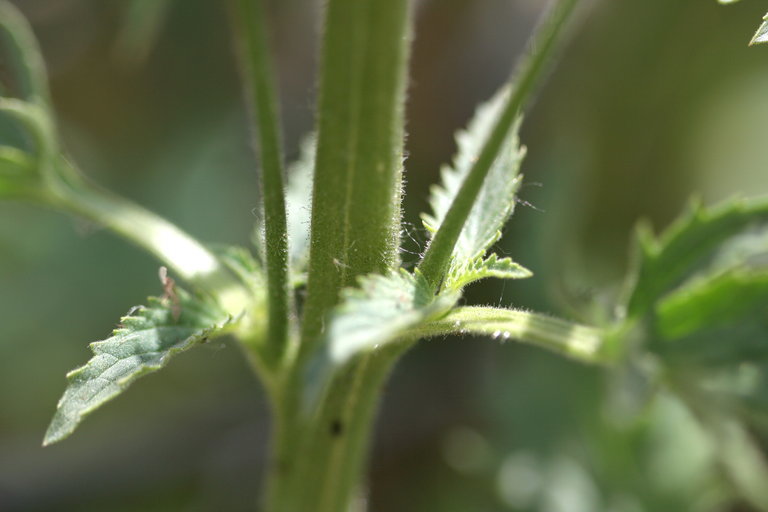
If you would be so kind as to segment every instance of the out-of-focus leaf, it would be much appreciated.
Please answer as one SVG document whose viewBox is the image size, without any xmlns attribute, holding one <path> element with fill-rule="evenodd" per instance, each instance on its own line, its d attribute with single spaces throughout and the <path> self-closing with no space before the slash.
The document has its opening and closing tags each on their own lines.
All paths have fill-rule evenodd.
<svg viewBox="0 0 768 512">
<path fill-rule="evenodd" d="M 738 270 L 708 278 L 698 279 L 665 297 L 656 308 L 657 325 L 662 336 L 671 340 L 690 335 L 702 329 L 727 326 L 741 322 L 743 317 L 752 316 L 762 320 L 766 328 L 765 336 L 762 340 L 768 355 L 768 273 L 743 272 Z M 720 342 L 726 345 L 734 345 L 738 341 L 731 337 Z"/>
<path fill-rule="evenodd" d="M 454 248 L 446 284 L 463 282 L 462 275 L 482 265 L 478 261 L 501 236 L 501 230 L 514 210 L 517 191 L 522 178 L 519 174 L 519 169 L 526 150 L 518 144 L 519 121 L 505 142 L 491 168 Z M 432 187 L 430 200 L 431 214 L 422 214 L 423 223 L 430 233 L 436 233 L 480 152 L 504 105 L 508 92 L 504 89 L 488 102 L 480 106 L 466 130 L 458 132 L 456 136 L 458 151 L 451 167 L 445 166 L 441 171 L 442 183 Z M 466 282 L 475 280 L 470 278 Z"/>
<path fill-rule="evenodd" d="M 214 302 L 192 296 L 180 289 L 175 289 L 175 296 L 161 299 L 150 298 L 148 307 L 141 307 L 121 319 L 122 324 L 108 339 L 90 344 L 90 348 L 96 354 L 85 365 L 67 374 L 68 386 L 57 406 L 57 410 L 45 435 L 44 444 L 48 445 L 64 439 L 74 431 L 83 418 L 124 391 L 137 378 L 160 369 L 175 355 L 205 341 L 210 337 L 219 334 L 231 320 Z"/>
<path fill-rule="evenodd" d="M 652 310 L 654 303 L 689 277 L 701 270 L 702 265 L 707 263 L 728 240 L 768 221 L 768 200 L 752 201 L 743 200 L 728 202 L 717 208 L 707 209 L 694 202 L 688 211 L 657 239 L 646 225 L 638 229 L 638 248 L 630 291 L 627 302 L 628 317 L 637 317 Z"/>
<path fill-rule="evenodd" d="M 17 9 L 9 2 L 5 0 L 0 0 L 0 59 L 10 64 L 12 83 L 7 85 L 4 89 L 25 101 L 38 104 L 47 104 L 49 96 L 44 62 L 39 47 L 29 24 Z"/>
<path fill-rule="evenodd" d="M 165 20 L 172 5 L 172 0 L 131 0 L 127 6 L 117 38 L 115 42 L 114 51 L 116 58 L 122 63 L 133 67 L 144 62 L 154 47 L 162 29 Z"/>
</svg>

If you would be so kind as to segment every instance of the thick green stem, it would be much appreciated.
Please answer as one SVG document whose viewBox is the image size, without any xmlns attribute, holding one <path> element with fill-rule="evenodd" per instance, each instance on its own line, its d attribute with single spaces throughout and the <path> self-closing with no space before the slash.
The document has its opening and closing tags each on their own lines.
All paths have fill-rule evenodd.
<svg viewBox="0 0 768 512">
<path fill-rule="evenodd" d="M 578 0 L 560 0 L 539 30 L 530 47 L 530 53 L 514 74 L 512 91 L 503 110 L 474 165 L 467 176 L 418 267 L 435 291 L 438 289 L 450 264 L 451 255 L 465 223 L 473 207 L 487 175 L 511 129 L 553 56 L 564 27 Z"/>
<path fill-rule="evenodd" d="M 265 512 L 291 512 L 309 510 L 313 512 L 347 512 L 352 499 L 362 484 L 360 476 L 364 468 L 371 430 L 384 382 L 393 364 L 402 351 L 401 346 L 369 354 L 340 371 L 333 379 L 319 407 L 310 415 L 295 410 L 277 409 L 276 428 Z"/>
<path fill-rule="evenodd" d="M 275 93 L 265 27 L 265 16 L 262 0 L 236 0 L 235 5 L 235 22 L 242 40 L 241 59 L 246 81 L 250 86 L 248 98 L 255 116 L 255 128 L 258 135 L 262 190 L 264 205 L 265 244 L 268 293 L 268 311 L 267 354 L 270 359 L 276 361 L 283 355 L 287 344 L 289 319 L 291 310 L 288 277 L 287 223 L 283 175 L 283 167 L 277 95 Z"/>
<path fill-rule="evenodd" d="M 326 314 L 337 302 L 340 288 L 354 284 L 357 276 L 369 273 L 383 273 L 397 264 L 399 243 L 403 130 L 403 110 L 409 37 L 409 2 L 405 0 L 330 0 L 327 4 L 325 35 L 323 45 L 318 112 L 318 136 L 311 225 L 311 242 L 307 298 L 302 329 L 302 352 L 309 350 L 321 331 Z"/>
</svg>

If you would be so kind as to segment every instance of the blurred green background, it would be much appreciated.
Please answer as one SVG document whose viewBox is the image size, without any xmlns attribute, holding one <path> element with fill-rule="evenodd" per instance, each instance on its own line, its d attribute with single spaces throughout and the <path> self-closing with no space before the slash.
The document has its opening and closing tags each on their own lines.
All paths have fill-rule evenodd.
<svg viewBox="0 0 768 512">
<path fill-rule="evenodd" d="M 512 305 L 599 323 L 611 310 L 627 260 L 631 230 L 638 217 L 649 218 L 658 229 L 668 224 L 693 193 L 711 202 L 738 194 L 753 196 L 768 192 L 768 145 L 763 141 L 768 120 L 768 48 L 745 46 L 767 5 L 755 0 L 723 8 L 713 0 L 605 0 L 587 2 L 571 42 L 528 116 L 521 137 L 529 149 L 520 205 L 499 247 L 537 274 L 526 282 L 486 282 L 469 290 L 467 302 Z M 0 511 L 252 511 L 258 494 L 268 432 L 268 413 L 262 392 L 232 342 L 217 342 L 186 354 L 95 414 L 66 442 L 42 450 L 42 436 L 64 386 L 64 373 L 88 360 L 87 343 L 107 336 L 122 314 L 149 294 L 161 294 L 156 261 L 97 227 L 24 204 L 0 203 Z M 449 339 L 423 342 L 400 363 L 386 390 L 372 454 L 369 505 L 371 512 L 441 511 L 620 512 L 742 511 L 712 453 L 711 443 L 675 400 L 664 396 L 640 412 L 617 404 L 610 375 L 513 343 Z M 71 154 L 94 180 L 159 212 L 204 241 L 247 244 L 258 200 L 257 184 L 224 3 L 214 0 L 143 0 L 143 10 L 133 12 L 127 0 L 15 0 L 33 24 L 47 62 L 62 135 Z M 538 0 L 419 0 L 408 109 L 406 262 L 424 246 L 417 212 L 425 210 L 428 188 L 454 150 L 453 134 L 506 78 L 546 2 Z M 279 67 L 287 148 L 295 156 L 301 136 L 311 130 L 320 6 L 313 0 L 271 1 L 272 34 Z"/>
</svg>

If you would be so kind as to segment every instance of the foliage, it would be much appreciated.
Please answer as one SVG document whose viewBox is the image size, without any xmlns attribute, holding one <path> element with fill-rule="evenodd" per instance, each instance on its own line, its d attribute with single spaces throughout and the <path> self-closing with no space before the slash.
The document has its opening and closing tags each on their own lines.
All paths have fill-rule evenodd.
<svg viewBox="0 0 768 512">
<path fill-rule="evenodd" d="M 346 510 L 359 485 L 373 414 L 387 374 L 401 354 L 421 338 L 470 333 L 524 342 L 587 364 L 606 367 L 638 402 L 649 405 L 657 395 L 683 404 L 702 430 L 723 447 L 712 456 L 728 473 L 730 494 L 768 511 L 768 496 L 760 484 L 768 470 L 749 429 L 764 427 L 768 411 L 765 399 L 768 286 L 768 201 L 734 200 L 710 209 L 696 203 L 658 237 L 644 223 L 638 227 L 632 264 L 623 294 L 602 325 L 585 325 L 522 309 L 459 305 L 465 286 L 484 278 L 522 279 L 533 275 L 525 267 L 492 251 L 516 205 L 524 153 L 518 134 L 524 108 L 557 50 L 577 0 L 559 0 L 537 32 L 529 52 L 507 85 L 478 111 L 468 127 L 457 135 L 458 153 L 430 195 L 431 212 L 421 215 L 431 240 L 416 269 L 404 270 L 398 258 L 403 174 L 404 100 L 412 13 L 407 0 L 331 0 L 327 6 L 315 134 L 308 137 L 284 187 L 279 120 L 261 1 L 234 0 L 233 13 L 244 80 L 258 141 L 264 209 L 255 231 L 256 258 L 244 247 L 215 252 L 161 218 L 90 183 L 67 156 L 59 139 L 42 58 L 27 23 L 7 1 L 0 0 L 0 28 L 14 79 L 3 87 L 0 115 L 12 123 L 16 135 L 0 142 L 0 197 L 26 200 L 85 217 L 110 229 L 153 254 L 189 285 L 191 293 L 179 288 L 163 273 L 164 296 L 128 313 L 109 339 L 91 344 L 95 357 L 72 373 L 44 442 L 55 443 L 70 435 L 86 415 L 124 391 L 138 377 L 163 367 L 172 355 L 226 333 L 234 334 L 271 397 L 274 416 L 273 467 L 266 484 L 269 511 L 312 510 L 327 512 Z M 768 25 L 762 25 L 752 43 L 765 42 Z M 154 34 L 168 5 L 153 13 Z M 297 290 L 307 293 L 305 300 L 296 300 Z"/>
</svg>

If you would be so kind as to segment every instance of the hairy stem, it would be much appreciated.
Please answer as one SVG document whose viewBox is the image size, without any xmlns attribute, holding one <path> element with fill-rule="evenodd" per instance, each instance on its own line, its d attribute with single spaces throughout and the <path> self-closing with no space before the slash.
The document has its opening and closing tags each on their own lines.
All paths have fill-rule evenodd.
<svg viewBox="0 0 768 512">
<path fill-rule="evenodd" d="M 294 410 L 278 409 L 276 417 L 276 434 L 268 484 L 268 500 L 265 512 L 290 512 L 309 510 L 316 512 L 347 512 L 354 496 L 362 484 L 360 476 L 364 469 L 371 429 L 381 394 L 381 389 L 393 365 L 405 346 L 391 346 L 384 350 L 369 354 L 347 366 L 335 375 L 318 407 L 310 412 L 298 412 Z"/>
<path fill-rule="evenodd" d="M 554 55 L 564 27 L 578 0 L 559 0 L 551 14 L 540 28 L 530 46 L 530 52 L 513 75 L 513 88 L 505 106 L 482 149 L 477 160 L 467 176 L 418 267 L 433 289 L 437 291 L 449 266 L 452 253 L 466 220 L 470 213 L 489 171 L 514 123 Z"/>
<path fill-rule="evenodd" d="M 265 15 L 262 0 L 235 0 L 235 22 L 242 40 L 241 59 L 246 81 L 250 86 L 248 98 L 255 116 L 254 124 L 258 137 L 264 214 L 268 299 L 268 329 L 266 341 L 267 358 L 276 362 L 283 354 L 287 344 L 289 319 L 291 307 L 288 280 L 287 220 L 283 178 L 283 167 L 278 106 L 268 48 L 265 26 Z"/>
<path fill-rule="evenodd" d="M 504 339 L 513 339 L 532 344 L 585 363 L 600 364 L 608 362 L 604 349 L 606 334 L 600 329 L 573 323 L 564 320 L 526 311 L 485 307 L 462 307 L 455 309 L 441 319 L 426 324 L 410 333 L 414 336 L 425 337 L 454 334 L 478 334 Z"/>
<path fill-rule="evenodd" d="M 383 273 L 397 264 L 399 244 L 404 101 L 409 32 L 409 2 L 405 0 L 330 0 L 327 4 L 325 35 L 323 45 L 318 112 L 318 139 L 313 194 L 308 290 L 302 329 L 302 352 L 321 332 L 325 315 L 337 302 L 340 288 L 354 284 L 357 276 L 374 272 Z"/>
</svg>

